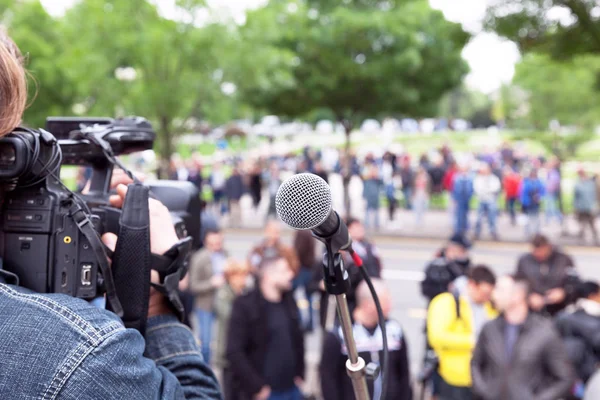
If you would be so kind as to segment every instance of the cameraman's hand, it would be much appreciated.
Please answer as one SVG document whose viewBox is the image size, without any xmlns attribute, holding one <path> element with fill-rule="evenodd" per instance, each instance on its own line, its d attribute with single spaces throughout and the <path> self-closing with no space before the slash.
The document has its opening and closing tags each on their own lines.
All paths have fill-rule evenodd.
<svg viewBox="0 0 600 400">
<path fill-rule="evenodd" d="M 110 185 L 111 189 L 115 189 L 117 186 L 122 184 L 127 185 L 134 181 L 126 174 L 124 170 L 115 168 L 112 175 L 111 179 L 111 183 Z M 141 173 L 135 172 L 134 175 L 140 182 L 144 182 L 146 178 L 145 174 Z"/>
<path fill-rule="evenodd" d="M 153 254 L 162 255 L 179 241 L 168 209 L 160 201 L 153 199 L 149 199 L 150 229 L 150 238 L 151 250 Z M 112 207 L 122 208 L 127 191 L 127 186 L 121 184 L 117 186 L 117 195 L 110 196 L 110 203 Z"/>
<path fill-rule="evenodd" d="M 161 203 L 157 200 L 149 198 L 150 230 L 151 253 L 162 255 L 174 245 L 179 240 L 176 234 L 168 209 Z M 148 312 L 148 317 L 173 313 L 163 295 L 151 287 Z M 122 184 L 117 186 L 117 195 L 111 196 L 110 202 L 113 207 L 121 208 L 123 204 L 127 191 L 127 187 Z M 117 240 L 117 235 L 108 233 L 102 236 L 103 241 L 111 250 L 115 251 Z M 151 282 L 160 283 L 158 272 L 151 270 Z"/>
</svg>

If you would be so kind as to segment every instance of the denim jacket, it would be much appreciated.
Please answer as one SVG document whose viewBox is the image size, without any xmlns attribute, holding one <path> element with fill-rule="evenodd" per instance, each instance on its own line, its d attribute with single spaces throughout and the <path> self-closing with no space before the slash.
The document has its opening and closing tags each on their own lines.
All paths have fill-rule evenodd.
<svg viewBox="0 0 600 400">
<path fill-rule="evenodd" d="M 216 378 L 203 360 L 191 331 L 172 316 L 159 316 L 148 319 L 145 341 L 138 331 L 125 328 L 119 318 L 111 312 L 97 308 L 80 299 L 58 294 L 36 294 L 20 287 L 0 283 L 0 399 L 62 400 L 71 399 L 91 400 L 110 399 L 222 399 Z"/>
</svg>

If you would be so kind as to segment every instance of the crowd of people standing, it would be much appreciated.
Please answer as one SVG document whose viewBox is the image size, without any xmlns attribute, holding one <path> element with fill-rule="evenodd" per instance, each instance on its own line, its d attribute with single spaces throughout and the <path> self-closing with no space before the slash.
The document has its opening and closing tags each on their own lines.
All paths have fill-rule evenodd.
<svg viewBox="0 0 600 400">
<path fill-rule="evenodd" d="M 446 146 L 417 158 L 410 154 L 386 152 L 377 157 L 369 153 L 360 158 L 353 154 L 346 156 L 343 152 L 333 149 L 315 150 L 307 147 L 301 154 L 266 157 L 255 160 L 233 159 L 229 165 L 217 163 L 204 167 L 197 156 L 185 163 L 177 158 L 171 165 L 171 179 L 185 179 L 212 193 L 211 207 L 217 216 L 229 215 L 229 226 L 238 227 L 244 219 L 240 205 L 241 198 L 247 193 L 251 197 L 254 212 L 261 218 L 275 217 L 275 196 L 281 181 L 291 174 L 306 172 L 317 174 L 327 181 L 330 174 L 339 174 L 346 189 L 354 176 L 361 178 L 363 188 L 364 220 L 367 229 L 379 229 L 382 224 L 382 207 L 387 209 L 387 223 L 397 220 L 400 207 L 414 213 L 415 226 L 422 226 L 427 211 L 434 207 L 448 210 L 454 233 L 467 234 L 475 240 L 481 237 L 486 226 L 491 240 L 501 239 L 498 229 L 498 219 L 503 208 L 513 225 L 522 225 L 526 240 L 551 224 L 559 225 L 564 235 L 568 234 L 565 216 L 568 201 L 579 224 L 578 236 L 583 243 L 588 230 L 594 244 L 600 244 L 596 223 L 600 206 L 600 178 L 580 165 L 571 194 L 566 192 L 561 163 L 557 158 L 546 159 L 519 153 L 506 142 L 501 148 L 478 153 L 455 155 L 450 147 Z M 345 209 L 351 210 L 351 197 L 345 189 Z M 472 216 L 476 222 L 471 225 Z"/>
<path fill-rule="evenodd" d="M 600 292 L 597 282 L 581 280 L 571 257 L 549 241 L 545 236 L 535 235 L 531 242 L 531 252 L 522 255 L 516 263 L 514 273 L 497 278 L 490 266 L 473 264 L 469 256 L 470 243 L 463 237 L 455 235 L 432 263 L 428 265 L 421 289 L 429 303 L 426 331 L 428 349 L 420 379 L 437 400 L 566 399 L 594 399 L 600 396 L 598 364 L 600 360 Z"/>
</svg>

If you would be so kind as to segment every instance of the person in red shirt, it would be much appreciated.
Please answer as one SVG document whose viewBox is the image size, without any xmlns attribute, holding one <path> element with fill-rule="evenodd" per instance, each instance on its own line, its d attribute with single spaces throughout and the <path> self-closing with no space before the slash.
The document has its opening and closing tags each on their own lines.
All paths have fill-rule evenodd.
<svg viewBox="0 0 600 400">
<path fill-rule="evenodd" d="M 443 181 L 443 186 L 444 190 L 450 193 L 452 192 L 453 188 L 454 178 L 457 172 L 458 172 L 458 168 L 456 162 L 452 161 L 449 166 L 444 176 Z"/>
<path fill-rule="evenodd" d="M 516 216 L 515 207 L 519 197 L 519 190 L 521 183 L 521 176 L 510 167 L 505 167 L 503 173 L 503 187 L 505 195 L 507 209 L 510 215 L 512 224 L 515 225 L 516 223 Z"/>
</svg>

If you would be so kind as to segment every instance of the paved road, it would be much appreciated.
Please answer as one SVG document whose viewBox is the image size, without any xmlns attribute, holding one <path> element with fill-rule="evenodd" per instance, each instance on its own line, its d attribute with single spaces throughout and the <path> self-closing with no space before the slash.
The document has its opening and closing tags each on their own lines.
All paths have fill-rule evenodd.
<svg viewBox="0 0 600 400">
<path fill-rule="evenodd" d="M 422 279 L 424 266 L 431 258 L 440 245 L 440 241 L 383 237 L 377 237 L 375 241 L 383 260 L 384 276 L 387 280 L 393 296 L 393 317 L 401 322 L 406 334 L 410 349 L 410 359 L 413 373 L 419 370 L 424 344 L 422 330 L 426 313 L 424 300 L 420 294 L 418 282 Z M 528 250 L 525 244 L 507 244 L 481 243 L 474 248 L 472 258 L 475 263 L 486 263 L 498 274 L 513 273 L 518 255 Z M 578 269 L 584 278 L 600 280 L 600 268 L 598 262 L 600 251 L 596 248 L 571 247 L 567 249 L 574 258 Z M 245 258 L 252 246 L 260 240 L 260 230 L 238 230 L 226 232 L 226 246 L 234 257 Z M 319 362 L 319 336 L 315 334 L 308 338 L 308 360 L 313 366 Z M 291 232 L 285 230 L 284 234 L 286 242 L 291 243 Z"/>
</svg>

